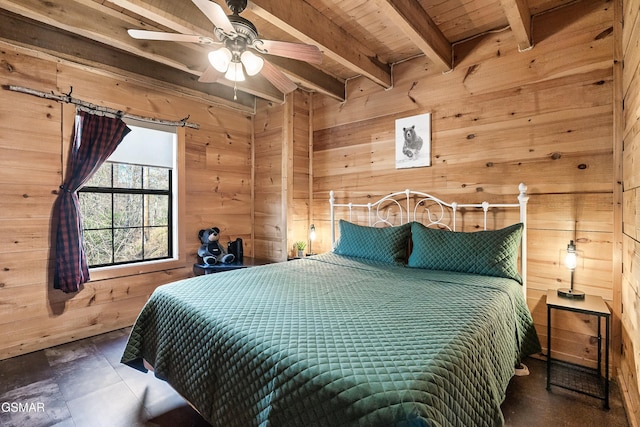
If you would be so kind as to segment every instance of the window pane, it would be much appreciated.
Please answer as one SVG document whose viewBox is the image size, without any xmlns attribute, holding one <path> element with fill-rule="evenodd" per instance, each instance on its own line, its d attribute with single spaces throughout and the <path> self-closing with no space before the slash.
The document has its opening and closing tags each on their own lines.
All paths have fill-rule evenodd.
<svg viewBox="0 0 640 427">
<path fill-rule="evenodd" d="M 84 192 L 79 192 L 79 198 L 84 230 L 85 229 L 92 229 L 111 228 L 112 214 L 112 194 L 107 194 Z"/>
<path fill-rule="evenodd" d="M 120 229 L 114 230 L 114 262 L 122 262 L 138 260 L 142 260 L 142 228 L 133 228 L 131 229 Z"/>
<path fill-rule="evenodd" d="M 168 227 L 152 227 L 154 228 L 145 227 L 145 245 L 144 252 L 145 250 L 144 258 L 149 259 L 165 257 L 169 256 L 168 249 L 168 241 L 169 231 Z"/>
<path fill-rule="evenodd" d="M 106 162 L 98 169 L 94 175 L 84 186 L 101 187 L 111 187 L 111 181 L 112 163 Z"/>
<path fill-rule="evenodd" d="M 96 265 L 109 264 L 113 262 L 112 255 L 112 238 L 111 229 L 106 230 L 90 230 L 84 231 L 84 244 L 87 260 L 89 266 Z"/>
<path fill-rule="evenodd" d="M 165 226 L 169 225 L 169 196 L 161 195 L 145 195 L 145 219 L 144 226 Z"/>
<path fill-rule="evenodd" d="M 135 194 L 114 194 L 114 217 L 113 219 L 115 228 L 122 227 L 142 227 L 143 211 L 143 195 Z"/>
<path fill-rule="evenodd" d="M 164 190 L 169 190 L 169 170 L 164 168 L 154 167 L 145 167 L 144 174 L 145 180 L 144 187 L 145 189 Z"/>
<path fill-rule="evenodd" d="M 123 188 L 138 189 L 142 188 L 142 166 L 117 163 L 113 165 L 114 171 L 114 179 L 113 188 Z"/>
</svg>

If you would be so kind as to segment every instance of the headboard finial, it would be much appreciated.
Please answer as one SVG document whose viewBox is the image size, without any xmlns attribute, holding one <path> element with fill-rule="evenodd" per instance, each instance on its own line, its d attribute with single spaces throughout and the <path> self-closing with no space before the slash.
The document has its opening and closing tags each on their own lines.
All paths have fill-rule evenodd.
<svg viewBox="0 0 640 427">
<path fill-rule="evenodd" d="M 528 189 L 527 185 L 523 183 L 520 183 L 518 187 L 519 188 L 519 192 L 518 199 L 521 205 L 526 205 L 529 199 L 529 197 L 527 193 L 527 189 Z"/>
<path fill-rule="evenodd" d="M 522 195 L 526 194 L 528 188 L 526 184 L 522 183 L 520 183 L 518 187 L 520 194 Z"/>
</svg>

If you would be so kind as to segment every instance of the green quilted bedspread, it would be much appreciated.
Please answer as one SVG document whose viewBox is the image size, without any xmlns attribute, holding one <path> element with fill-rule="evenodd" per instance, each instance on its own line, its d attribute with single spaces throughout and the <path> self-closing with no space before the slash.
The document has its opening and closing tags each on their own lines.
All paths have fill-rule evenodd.
<svg viewBox="0 0 640 427">
<path fill-rule="evenodd" d="M 509 381 L 520 359 L 541 349 L 519 284 L 509 279 L 393 266 L 330 254 L 310 258 L 193 278 L 158 287 L 135 322 L 121 361 L 142 370 L 142 358 L 154 366 L 156 376 L 166 380 L 214 426 L 420 426 L 491 426 L 505 423 L 500 408 Z"/>
</svg>

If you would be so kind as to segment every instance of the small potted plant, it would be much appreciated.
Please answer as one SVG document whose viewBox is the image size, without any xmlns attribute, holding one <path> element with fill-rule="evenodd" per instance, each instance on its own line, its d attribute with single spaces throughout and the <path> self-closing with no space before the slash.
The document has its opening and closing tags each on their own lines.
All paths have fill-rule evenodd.
<svg viewBox="0 0 640 427">
<path fill-rule="evenodd" d="M 304 250 L 306 247 L 306 242 L 302 241 L 298 241 L 294 243 L 294 247 L 297 251 L 297 256 L 301 258 L 304 256 Z"/>
</svg>

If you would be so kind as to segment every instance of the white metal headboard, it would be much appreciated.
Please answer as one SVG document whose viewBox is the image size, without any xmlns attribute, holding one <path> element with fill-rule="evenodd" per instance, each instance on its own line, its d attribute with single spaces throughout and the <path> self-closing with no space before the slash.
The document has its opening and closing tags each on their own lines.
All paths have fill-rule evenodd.
<svg viewBox="0 0 640 427">
<path fill-rule="evenodd" d="M 527 205 L 529 197 L 526 192 L 528 187 L 523 183 L 519 183 L 518 203 L 508 204 L 492 204 L 485 202 L 474 204 L 447 203 L 432 195 L 418 191 L 406 190 L 390 194 L 375 202 L 363 204 L 351 203 L 335 203 L 334 191 L 330 191 L 330 209 L 331 237 L 332 249 L 336 245 L 336 217 L 335 208 L 346 208 L 348 212 L 348 220 L 353 222 L 354 212 L 364 212 L 368 226 L 393 226 L 415 221 L 421 222 L 428 227 L 438 227 L 456 231 L 457 221 L 457 213 L 467 209 L 481 209 L 483 213 L 483 229 L 487 230 L 487 218 L 489 210 L 493 208 L 520 208 L 519 220 L 523 225 L 520 259 L 520 271 L 523 282 L 523 292 L 526 299 L 527 267 Z"/>
</svg>

